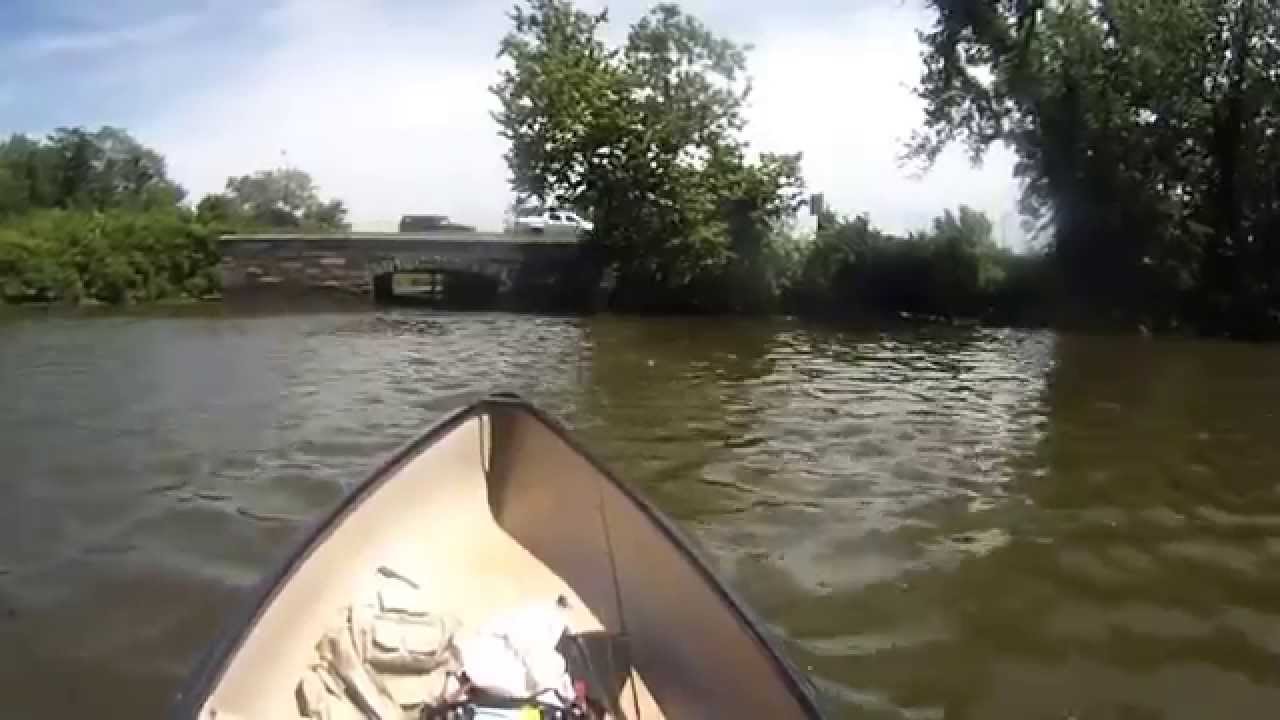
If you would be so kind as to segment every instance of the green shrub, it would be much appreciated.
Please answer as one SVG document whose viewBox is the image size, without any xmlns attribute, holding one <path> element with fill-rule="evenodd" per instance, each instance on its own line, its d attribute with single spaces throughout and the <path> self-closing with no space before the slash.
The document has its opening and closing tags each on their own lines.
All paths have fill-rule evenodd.
<svg viewBox="0 0 1280 720">
<path fill-rule="evenodd" d="M 215 270 L 218 258 L 211 231 L 194 220 L 190 213 L 180 208 L 139 211 L 132 210 L 84 211 L 54 210 L 37 211 L 11 220 L 0 228 L 0 297 L 9 301 L 99 301 L 113 305 L 206 295 L 216 289 Z"/>
</svg>

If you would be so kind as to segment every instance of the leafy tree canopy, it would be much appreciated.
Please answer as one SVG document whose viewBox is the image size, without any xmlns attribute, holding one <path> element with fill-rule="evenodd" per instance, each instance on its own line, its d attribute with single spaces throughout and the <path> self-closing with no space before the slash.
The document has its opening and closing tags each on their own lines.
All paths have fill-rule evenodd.
<svg viewBox="0 0 1280 720">
<path fill-rule="evenodd" d="M 320 199 L 318 189 L 308 172 L 293 168 L 280 168 L 227 179 L 225 193 L 211 194 L 202 199 L 197 208 L 198 216 L 211 222 L 236 225 L 248 225 L 275 228 L 329 229 L 339 230 L 349 228 L 346 220 L 347 210 L 342 200 L 334 199 L 324 201 Z"/>
<path fill-rule="evenodd" d="M 752 161 L 741 133 L 745 123 L 742 112 L 750 90 L 745 67 L 747 49 L 717 36 L 674 4 L 660 4 L 632 25 L 624 46 L 609 48 L 600 37 L 608 16 L 583 12 L 566 0 L 530 0 L 510 13 L 513 28 L 502 43 L 499 55 L 510 62 L 492 89 L 502 108 L 494 115 L 511 147 L 506 157 L 517 198 L 576 207 L 595 221 L 594 237 L 606 261 L 618 270 L 621 295 L 692 299 L 697 294 L 749 294 L 761 275 L 746 268 L 762 256 L 770 226 L 794 214 L 803 188 L 798 155 L 763 155 Z"/>
<path fill-rule="evenodd" d="M 1049 235 L 1053 259 L 1070 299 L 1169 326 L 1186 320 L 1207 331 L 1253 336 L 1280 333 L 1280 142 L 1280 6 L 1268 0 L 930 0 L 937 21 L 922 37 L 925 65 L 918 91 L 926 104 L 924 123 L 908 152 L 928 164 L 949 144 L 962 144 L 978 160 L 994 142 L 1008 143 L 1019 156 L 1018 173 L 1025 183 L 1024 209 Z"/>
<path fill-rule="evenodd" d="M 169 178 L 164 158 L 157 152 L 141 144 L 124 130 L 107 126 L 95 131 L 78 128 L 59 128 L 42 140 L 16 134 L 0 144 L 0 216 L 51 208 L 102 210 L 115 208 L 148 209 L 173 206 L 183 199 L 185 191 Z"/>
</svg>

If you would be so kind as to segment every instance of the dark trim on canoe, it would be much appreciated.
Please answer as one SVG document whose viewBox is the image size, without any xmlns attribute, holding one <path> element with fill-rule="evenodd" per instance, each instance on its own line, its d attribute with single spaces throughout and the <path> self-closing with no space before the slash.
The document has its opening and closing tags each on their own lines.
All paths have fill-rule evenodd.
<svg viewBox="0 0 1280 720">
<path fill-rule="evenodd" d="M 516 394 L 497 393 L 478 400 L 445 415 L 420 435 L 395 451 L 331 511 L 310 528 L 276 569 L 265 576 L 250 593 L 244 606 L 222 627 L 193 670 L 174 702 L 172 718 L 195 719 L 224 673 L 227 661 L 242 644 L 248 628 L 253 626 L 286 582 L 330 533 L 336 524 L 361 504 L 403 465 L 446 434 L 470 419 L 494 408 L 514 409 L 528 413 L 540 421 L 611 483 L 674 544 L 764 649 L 796 700 L 811 718 L 823 718 L 813 683 L 791 663 L 761 622 L 736 593 L 719 580 L 696 551 L 687 536 L 658 509 L 624 483 L 589 449 L 584 446 L 557 420 Z"/>
<path fill-rule="evenodd" d="M 482 401 L 481 406 L 498 405 L 515 406 L 532 414 L 551 430 L 570 447 L 581 455 L 639 509 L 690 562 L 700 575 L 735 613 L 739 621 L 763 647 L 781 676 L 786 680 L 793 695 L 809 716 L 820 719 L 823 715 L 818 705 L 816 691 L 808 676 L 799 672 L 788 659 L 769 632 L 765 632 L 763 623 L 737 594 L 718 578 L 697 552 L 688 536 L 661 511 L 619 479 L 593 452 L 578 441 L 560 422 L 532 404 L 513 394 L 499 394 Z"/>
</svg>

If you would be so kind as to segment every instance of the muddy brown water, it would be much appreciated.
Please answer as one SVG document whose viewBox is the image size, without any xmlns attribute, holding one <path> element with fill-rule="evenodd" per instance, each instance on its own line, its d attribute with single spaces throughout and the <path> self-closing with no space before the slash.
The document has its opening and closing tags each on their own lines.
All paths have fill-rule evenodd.
<svg viewBox="0 0 1280 720">
<path fill-rule="evenodd" d="M 838 718 L 1265 718 L 1280 709 L 1280 348 L 981 329 L 845 332 L 788 321 L 630 318 L 407 312 L 248 316 L 202 311 L 122 316 L 5 316 L 0 326 L 0 717 L 160 717 L 191 663 L 245 589 L 278 559 L 303 526 L 335 503 L 378 459 L 461 401 L 493 387 L 518 391 L 567 421 L 598 453 L 688 530 L 720 572 L 783 639 L 792 658 L 813 677 Z"/>
</svg>

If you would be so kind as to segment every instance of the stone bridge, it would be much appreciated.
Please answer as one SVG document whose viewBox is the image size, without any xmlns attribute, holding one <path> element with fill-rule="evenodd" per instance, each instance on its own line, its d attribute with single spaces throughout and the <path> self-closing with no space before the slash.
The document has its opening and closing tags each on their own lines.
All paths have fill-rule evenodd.
<svg viewBox="0 0 1280 720">
<path fill-rule="evenodd" d="M 564 294 L 584 292 L 586 279 L 600 276 L 589 272 L 581 245 L 574 239 L 545 239 L 538 236 L 464 232 L 415 233 L 246 234 L 222 236 L 219 243 L 224 298 L 231 300 L 252 296 L 285 296 L 314 291 L 336 291 L 348 295 L 384 298 L 390 295 L 391 277 L 397 273 L 427 273 L 443 275 L 446 284 L 476 288 L 476 281 L 488 287 L 494 301 L 565 303 L 573 300 Z"/>
</svg>

